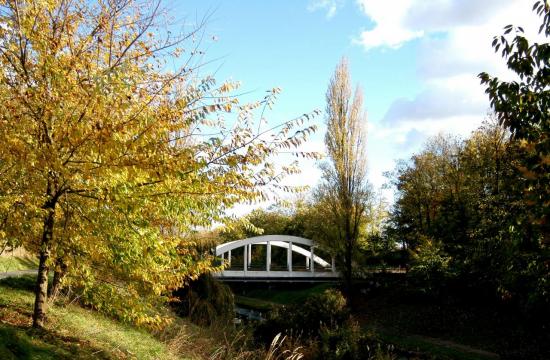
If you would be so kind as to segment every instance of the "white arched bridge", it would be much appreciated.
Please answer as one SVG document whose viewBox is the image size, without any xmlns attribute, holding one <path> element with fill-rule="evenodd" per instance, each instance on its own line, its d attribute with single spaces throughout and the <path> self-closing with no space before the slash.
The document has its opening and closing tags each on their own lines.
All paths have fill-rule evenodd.
<svg viewBox="0 0 550 360">
<path fill-rule="evenodd" d="M 221 280 L 232 281 L 254 280 L 259 281 L 272 281 L 276 280 L 289 281 L 332 281 L 338 279 L 340 275 L 336 270 L 334 257 L 330 257 L 329 262 L 323 258 L 322 250 L 318 249 L 312 240 L 294 236 L 282 235 L 264 235 L 225 243 L 216 246 L 215 253 L 225 264 L 225 269 L 213 275 Z"/>
</svg>

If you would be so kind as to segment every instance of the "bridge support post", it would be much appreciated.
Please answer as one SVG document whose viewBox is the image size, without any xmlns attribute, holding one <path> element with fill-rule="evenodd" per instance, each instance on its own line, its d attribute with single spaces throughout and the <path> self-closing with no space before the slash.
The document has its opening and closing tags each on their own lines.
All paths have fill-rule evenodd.
<svg viewBox="0 0 550 360">
<path fill-rule="evenodd" d="M 287 250 L 287 261 L 288 271 L 291 272 L 292 272 L 292 242 L 289 242 Z"/>
<path fill-rule="evenodd" d="M 271 242 L 267 240 L 266 260 L 266 271 L 270 272 L 271 262 Z"/>
<path fill-rule="evenodd" d="M 246 245 L 243 249 L 243 265 L 244 269 L 245 277 L 248 269 L 248 248 Z"/>
<path fill-rule="evenodd" d="M 248 266 L 252 265 L 251 264 L 252 256 L 252 244 L 249 244 L 247 247 L 248 251 L 248 255 L 247 260 L 248 258 Z"/>
<path fill-rule="evenodd" d="M 228 253 L 228 266 L 231 267 L 231 250 L 229 250 Z"/>
<path fill-rule="evenodd" d="M 315 269 L 314 252 L 314 248 L 313 244 L 310 248 L 310 254 L 311 258 L 310 263 L 311 264 L 310 269 L 311 273 L 314 273 Z"/>
<path fill-rule="evenodd" d="M 310 264 L 310 257 L 307 257 L 306 255 L 306 269 L 309 268 Z"/>
<path fill-rule="evenodd" d="M 335 260 L 334 255 L 331 260 L 331 269 L 334 274 L 336 271 Z"/>
</svg>

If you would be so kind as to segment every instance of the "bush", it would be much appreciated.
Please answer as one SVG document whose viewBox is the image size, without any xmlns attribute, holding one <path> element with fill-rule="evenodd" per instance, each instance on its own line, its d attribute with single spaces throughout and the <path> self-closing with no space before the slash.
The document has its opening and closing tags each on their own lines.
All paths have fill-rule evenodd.
<svg viewBox="0 0 550 360">
<path fill-rule="evenodd" d="M 350 322 L 335 328 L 323 327 L 320 332 L 319 347 L 316 358 L 329 360 L 352 359 L 361 359 L 361 352 L 360 345 L 361 331 L 357 324 Z"/>
<path fill-rule="evenodd" d="M 187 286 L 177 290 L 174 294 L 178 300 L 173 302 L 173 306 L 179 316 L 189 317 L 191 321 L 199 325 L 210 325 L 218 321 L 229 322 L 234 316 L 234 298 L 233 294 L 228 286 L 216 280 L 209 274 L 203 274 L 196 280 L 192 282 Z"/>
<path fill-rule="evenodd" d="M 255 338 L 262 343 L 267 344 L 279 333 L 300 336 L 306 339 L 318 338 L 322 328 L 333 329 L 343 325 L 349 319 L 349 313 L 346 305 L 346 301 L 342 294 L 338 290 L 332 289 L 327 289 L 323 293 L 314 295 L 310 297 L 303 303 L 275 309 L 271 312 L 268 319 L 264 322 L 259 324 L 255 330 Z"/>
<path fill-rule="evenodd" d="M 450 265 L 451 258 L 443 252 L 441 244 L 428 238 L 423 238 L 422 243 L 412 255 L 413 262 L 409 274 L 410 277 L 420 291 L 434 296 L 438 294 L 443 286 L 445 286 L 452 275 Z"/>
</svg>

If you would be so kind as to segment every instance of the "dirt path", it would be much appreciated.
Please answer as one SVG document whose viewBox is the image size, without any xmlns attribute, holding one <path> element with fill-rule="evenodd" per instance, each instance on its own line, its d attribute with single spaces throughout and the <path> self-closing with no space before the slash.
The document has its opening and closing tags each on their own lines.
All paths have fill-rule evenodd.
<svg viewBox="0 0 550 360">
<path fill-rule="evenodd" d="M 407 350 L 416 350 L 426 354 L 430 354 L 434 355 L 438 353 L 437 349 L 446 350 L 464 354 L 465 355 L 470 354 L 476 359 L 500 359 L 499 355 L 495 353 L 452 341 L 448 340 L 410 333 L 406 333 L 378 325 L 376 326 L 368 326 L 363 328 L 364 330 L 373 332 L 386 342 L 391 343 L 398 347 L 402 347 Z M 437 351 L 433 354 L 432 354 L 431 348 Z"/>
<path fill-rule="evenodd" d="M 16 271 L 12 271 L 4 272 L 0 272 L 0 279 L 2 279 L 10 277 L 17 277 L 27 275 L 33 275 L 37 274 L 37 270 L 20 270 Z"/>
<path fill-rule="evenodd" d="M 414 340 L 418 340 L 430 343 L 439 346 L 446 347 L 458 350 L 462 352 L 470 353 L 483 356 L 488 358 L 495 359 L 500 359 L 499 355 L 492 352 L 487 351 L 475 348 L 448 340 L 446 340 L 424 336 L 416 335 L 408 335 L 407 338 Z"/>
</svg>

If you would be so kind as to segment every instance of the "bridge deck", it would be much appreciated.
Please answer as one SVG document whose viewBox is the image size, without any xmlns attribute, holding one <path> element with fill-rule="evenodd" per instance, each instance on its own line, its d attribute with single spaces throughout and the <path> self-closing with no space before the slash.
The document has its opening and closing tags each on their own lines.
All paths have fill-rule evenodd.
<svg viewBox="0 0 550 360">
<path fill-rule="evenodd" d="M 220 273 L 216 273 L 214 276 L 218 278 L 230 277 L 235 278 L 245 278 L 249 277 L 256 278 L 339 278 L 340 274 L 337 272 L 328 271 L 328 272 L 295 271 L 290 272 L 288 271 L 248 271 L 226 270 Z"/>
<path fill-rule="evenodd" d="M 247 271 L 246 273 L 243 271 L 226 271 L 214 274 L 214 277 L 225 282 L 262 282 L 266 283 L 289 282 L 306 282 L 310 283 L 315 282 L 338 282 L 340 279 L 340 274 L 337 272 L 317 272 L 313 273 L 309 271 L 295 271 L 291 272 L 285 271 Z"/>
</svg>

